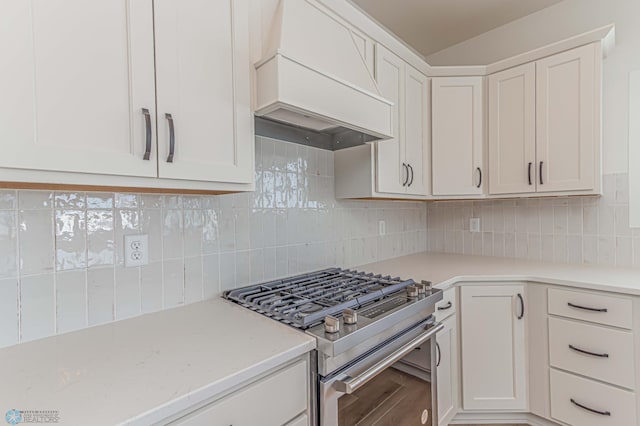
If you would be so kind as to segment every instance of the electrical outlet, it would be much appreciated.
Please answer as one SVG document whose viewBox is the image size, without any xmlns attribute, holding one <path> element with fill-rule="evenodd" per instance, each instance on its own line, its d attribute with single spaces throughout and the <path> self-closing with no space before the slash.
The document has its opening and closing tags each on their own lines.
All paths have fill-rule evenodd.
<svg viewBox="0 0 640 426">
<path fill-rule="evenodd" d="M 149 262 L 148 235 L 144 234 L 138 235 L 124 235 L 124 242 L 125 267 L 131 267 L 147 265 Z"/>
<path fill-rule="evenodd" d="M 386 222 L 383 220 L 379 220 L 379 234 L 380 236 L 384 236 L 386 233 Z"/>
<path fill-rule="evenodd" d="M 475 233 L 480 232 L 480 219 L 478 218 L 471 218 L 470 221 L 470 232 Z"/>
</svg>

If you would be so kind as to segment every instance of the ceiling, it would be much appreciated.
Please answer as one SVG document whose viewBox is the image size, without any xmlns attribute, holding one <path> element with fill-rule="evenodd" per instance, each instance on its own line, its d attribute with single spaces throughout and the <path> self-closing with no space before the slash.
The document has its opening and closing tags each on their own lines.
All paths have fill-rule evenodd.
<svg viewBox="0 0 640 426">
<path fill-rule="evenodd" d="M 424 57 L 517 19 L 560 2 L 561 0 L 391 0 L 350 0 L 380 23 L 385 26 Z"/>
</svg>

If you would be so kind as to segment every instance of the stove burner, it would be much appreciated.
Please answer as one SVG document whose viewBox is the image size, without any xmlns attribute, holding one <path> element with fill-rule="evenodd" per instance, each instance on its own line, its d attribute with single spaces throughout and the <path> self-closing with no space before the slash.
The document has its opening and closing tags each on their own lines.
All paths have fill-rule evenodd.
<svg viewBox="0 0 640 426">
<path fill-rule="evenodd" d="M 387 276 L 377 275 L 337 268 L 332 268 L 319 271 L 229 291 L 224 296 L 240 304 L 297 327 L 305 329 L 322 321 L 325 316 L 338 314 L 347 308 L 355 309 L 370 302 L 381 299 L 415 283 L 411 280 L 405 281 Z"/>
</svg>

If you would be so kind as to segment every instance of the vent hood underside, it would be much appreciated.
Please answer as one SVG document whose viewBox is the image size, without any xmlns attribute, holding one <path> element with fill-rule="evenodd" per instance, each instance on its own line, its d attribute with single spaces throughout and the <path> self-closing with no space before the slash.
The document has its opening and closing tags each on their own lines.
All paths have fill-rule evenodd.
<svg viewBox="0 0 640 426">
<path fill-rule="evenodd" d="M 393 103 L 381 97 L 378 88 L 361 55 L 350 30 L 325 12 L 306 0 L 280 0 L 278 15 L 274 21 L 266 57 L 256 64 L 257 98 L 256 118 L 256 134 L 264 136 L 273 137 L 311 145 L 310 140 L 316 141 L 313 146 L 335 150 L 393 136 L 392 125 Z M 291 126 L 288 132 L 285 126 Z"/>
</svg>

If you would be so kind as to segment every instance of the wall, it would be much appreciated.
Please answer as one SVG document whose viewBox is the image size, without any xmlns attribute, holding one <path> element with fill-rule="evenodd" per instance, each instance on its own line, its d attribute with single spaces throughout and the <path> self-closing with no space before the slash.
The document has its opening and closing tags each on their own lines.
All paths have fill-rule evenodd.
<svg viewBox="0 0 640 426">
<path fill-rule="evenodd" d="M 422 203 L 396 202 L 337 202 L 333 195 L 333 156 L 331 152 L 257 137 L 256 142 L 257 192 L 222 196 L 189 196 L 98 193 L 57 193 L 37 191 L 0 191 L 0 347 L 194 302 L 219 295 L 223 290 L 301 272 L 333 266 L 350 266 L 426 250 L 426 205 Z M 123 234 L 145 233 L 149 235 L 151 264 L 141 267 L 123 268 Z M 378 237 L 378 222 L 381 218 L 386 221 L 387 236 Z"/>
<path fill-rule="evenodd" d="M 636 0 L 566 0 L 557 4 L 429 56 L 426 61 L 433 65 L 483 65 L 609 24 L 614 23 L 616 27 L 616 45 L 614 51 L 604 60 L 603 113 L 603 128 L 604 138 L 603 169 L 605 174 L 624 173 L 628 172 L 628 116 L 629 72 L 640 67 L 640 27 L 637 20 L 640 15 L 640 3 Z"/>
<path fill-rule="evenodd" d="M 565 197 L 534 199 L 440 202 L 428 203 L 428 246 L 431 251 L 518 258 L 580 264 L 597 264 L 626 267 L 633 266 L 640 267 L 640 230 L 629 228 L 628 203 L 628 178 L 625 173 L 604 176 L 604 195 L 600 197 Z M 481 218 L 481 233 L 469 232 L 469 219 L 473 217 Z"/>
</svg>

